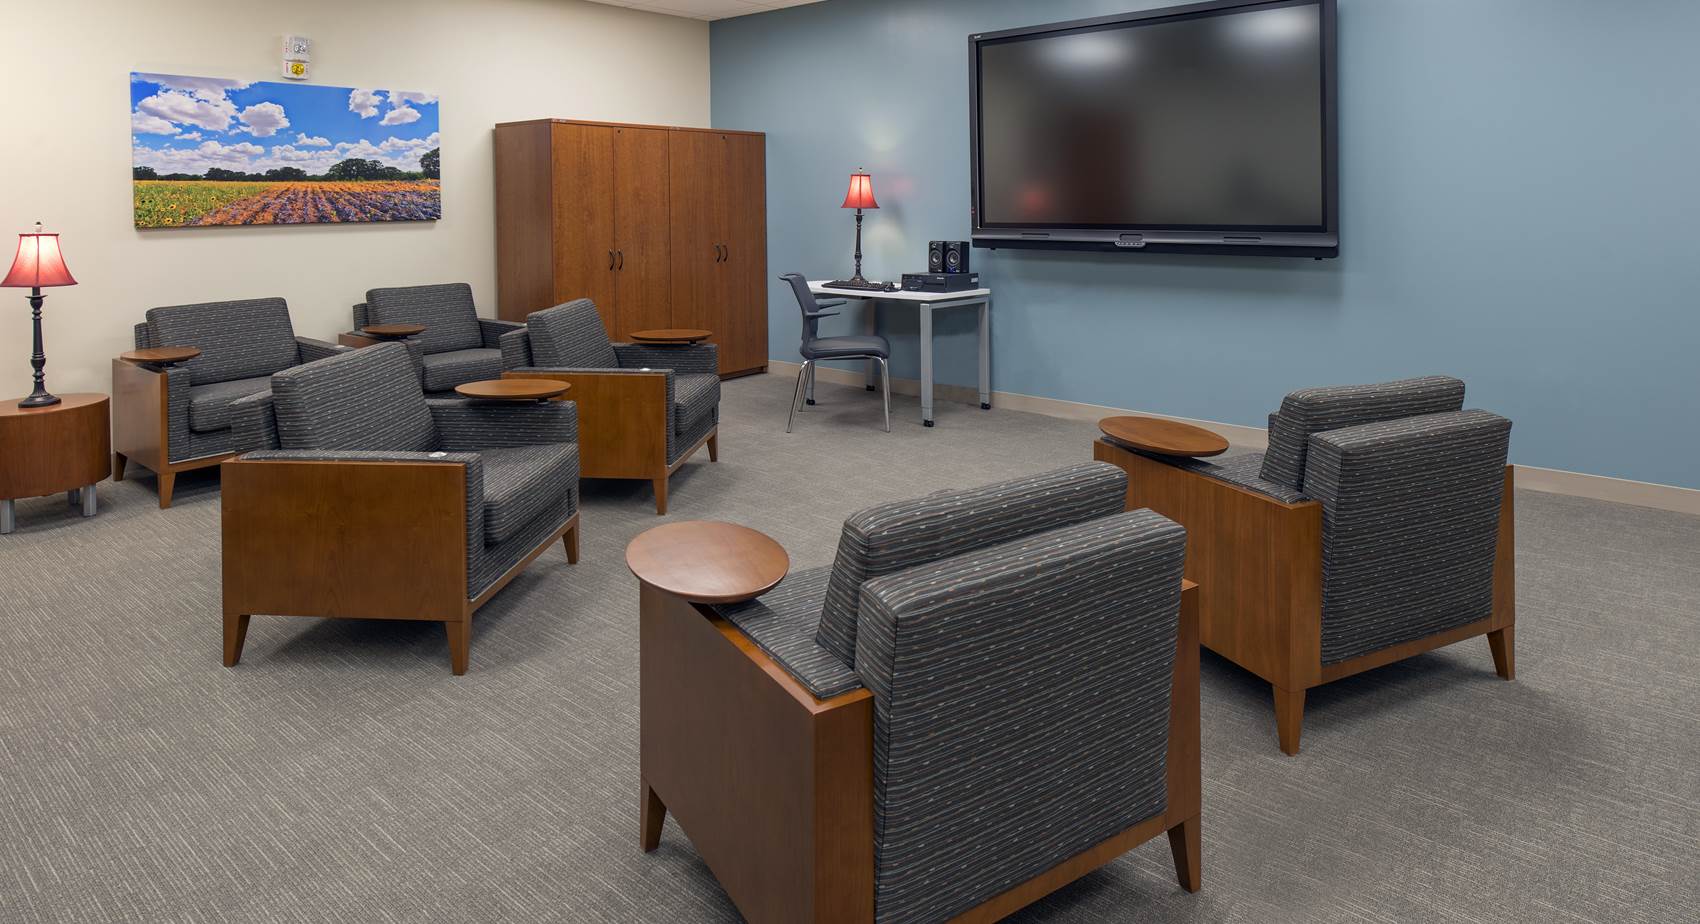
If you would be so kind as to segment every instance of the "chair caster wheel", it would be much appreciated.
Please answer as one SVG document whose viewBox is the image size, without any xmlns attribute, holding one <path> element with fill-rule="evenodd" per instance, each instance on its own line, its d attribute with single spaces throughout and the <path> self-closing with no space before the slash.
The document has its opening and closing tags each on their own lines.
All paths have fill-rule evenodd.
<svg viewBox="0 0 1700 924">
<path fill-rule="evenodd" d="M 805 400 L 808 406 L 813 406 L 817 403 L 814 399 L 810 398 Z"/>
<path fill-rule="evenodd" d="M 923 420 L 924 426 L 929 428 L 934 427 L 935 423 L 933 420 Z"/>
<path fill-rule="evenodd" d="M 991 406 L 986 402 L 982 402 L 979 407 L 983 410 L 989 410 Z"/>
<path fill-rule="evenodd" d="M 876 391 L 876 386 L 870 384 L 865 386 L 865 390 L 871 392 Z"/>
</svg>

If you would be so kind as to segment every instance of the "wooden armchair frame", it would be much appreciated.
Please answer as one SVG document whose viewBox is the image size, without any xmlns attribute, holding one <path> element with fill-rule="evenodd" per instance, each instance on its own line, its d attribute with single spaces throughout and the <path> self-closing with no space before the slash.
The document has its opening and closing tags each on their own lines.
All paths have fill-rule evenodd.
<svg viewBox="0 0 1700 924">
<path fill-rule="evenodd" d="M 665 371 L 643 372 L 533 371 L 507 370 L 502 378 L 536 378 L 567 382 L 572 389 L 559 400 L 573 400 L 579 407 L 580 478 L 642 479 L 652 482 L 658 516 L 667 513 L 669 476 L 688 461 L 706 443 L 711 461 L 718 461 L 718 426 L 683 450 L 671 464 L 667 459 L 669 416 Z"/>
<path fill-rule="evenodd" d="M 646 852 L 657 848 L 666 813 L 671 812 L 744 917 L 755 924 L 865 924 L 874 920 L 873 696 L 865 688 L 820 701 L 736 628 L 707 608 L 643 583 L 640 590 L 641 759 L 640 842 Z M 996 921 L 1058 889 L 1159 834 L 1167 831 L 1181 886 L 1192 892 L 1200 887 L 1199 595 L 1191 581 L 1183 584 L 1171 694 L 1166 810 L 952 919 L 959 924 Z"/>
<path fill-rule="evenodd" d="M 579 516 L 577 512 L 473 599 L 468 599 L 465 465 L 441 462 L 264 460 L 237 458 L 222 464 L 222 501 L 224 665 L 238 664 L 251 614 L 347 618 L 424 620 L 444 622 L 454 675 L 468 670 L 472 614 L 558 539 L 563 541 L 569 563 L 578 561 Z"/>
<path fill-rule="evenodd" d="M 1094 443 L 1094 458 L 1117 465 L 1129 474 L 1126 509 L 1149 508 L 1188 527 L 1189 537 L 1185 576 L 1200 584 L 1200 639 L 1206 647 L 1272 684 L 1280 748 L 1290 756 L 1299 752 L 1305 690 L 1479 635 L 1487 635 L 1498 675 L 1507 680 L 1514 679 L 1515 566 L 1513 467 L 1506 465 L 1493 580 L 1493 611 L 1486 619 L 1326 666 L 1321 661 L 1322 552 L 1322 504 L 1313 500 L 1290 505 L 1246 488 L 1177 467 L 1101 440 Z"/>
<path fill-rule="evenodd" d="M 227 452 L 173 462 L 169 459 L 168 374 L 164 369 L 115 358 L 112 362 L 113 402 L 113 481 L 123 481 L 127 462 L 133 461 L 154 472 L 158 479 L 159 507 L 164 510 L 171 506 L 176 475 L 181 472 L 216 466 L 233 457 L 235 453 Z"/>
</svg>

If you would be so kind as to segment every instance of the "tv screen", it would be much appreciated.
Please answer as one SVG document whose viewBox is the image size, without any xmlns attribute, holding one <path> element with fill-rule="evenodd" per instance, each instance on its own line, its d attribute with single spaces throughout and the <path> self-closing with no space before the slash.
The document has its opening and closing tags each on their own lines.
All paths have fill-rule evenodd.
<svg viewBox="0 0 1700 924">
<path fill-rule="evenodd" d="M 1226 0 L 970 37 L 975 245 L 1023 246 L 1335 256 L 1338 244 L 1334 151 L 1333 0 Z"/>
</svg>

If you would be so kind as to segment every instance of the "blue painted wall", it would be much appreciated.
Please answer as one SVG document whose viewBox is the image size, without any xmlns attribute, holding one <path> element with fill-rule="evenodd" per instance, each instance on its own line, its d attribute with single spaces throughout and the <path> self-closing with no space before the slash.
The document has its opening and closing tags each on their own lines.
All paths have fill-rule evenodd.
<svg viewBox="0 0 1700 924">
<path fill-rule="evenodd" d="M 1447 372 L 1468 381 L 1470 402 L 1514 419 L 1514 462 L 1700 488 L 1700 108 L 1693 41 L 1700 32 L 1700 4 L 1689 0 L 1340 0 L 1342 258 L 1332 261 L 974 250 L 973 263 L 993 290 L 994 389 L 1256 426 L 1292 388 Z M 968 237 L 967 34 L 1166 4 L 1137 0 L 834 0 L 715 23 L 712 28 L 712 114 L 715 126 L 767 131 L 770 271 L 848 275 L 852 218 L 838 209 L 850 171 L 866 166 L 883 209 L 869 214 L 863 238 L 869 277 L 889 278 L 924 267 L 926 241 Z M 939 381 L 975 382 L 973 325 L 967 315 L 941 324 Z M 776 281 L 770 291 L 770 356 L 794 361 L 800 324 L 794 302 Z M 913 317 L 887 321 L 897 354 L 893 375 L 916 375 Z"/>
</svg>

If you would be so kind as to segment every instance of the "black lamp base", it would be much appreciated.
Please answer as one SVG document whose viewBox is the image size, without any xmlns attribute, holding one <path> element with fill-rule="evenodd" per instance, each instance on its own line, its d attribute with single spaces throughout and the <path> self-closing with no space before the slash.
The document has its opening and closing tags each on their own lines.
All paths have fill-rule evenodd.
<svg viewBox="0 0 1700 924">
<path fill-rule="evenodd" d="M 33 369 L 34 386 L 31 394 L 19 402 L 20 408 L 38 408 L 59 404 L 61 399 L 47 392 L 44 385 L 45 379 L 43 370 L 46 362 L 43 346 L 41 322 L 41 310 L 44 298 L 39 287 L 33 287 L 28 299 L 32 310 L 33 336 L 33 350 L 31 362 Z"/>
<path fill-rule="evenodd" d="M 19 408 L 35 408 L 51 406 L 61 403 L 61 398 L 44 391 L 39 391 L 19 401 Z"/>
</svg>

